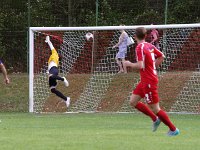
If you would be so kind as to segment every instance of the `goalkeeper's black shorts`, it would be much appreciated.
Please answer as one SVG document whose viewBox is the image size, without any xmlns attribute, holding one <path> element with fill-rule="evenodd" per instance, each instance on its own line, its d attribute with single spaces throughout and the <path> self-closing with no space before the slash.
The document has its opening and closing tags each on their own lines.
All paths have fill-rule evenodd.
<svg viewBox="0 0 200 150">
<path fill-rule="evenodd" d="M 49 87 L 51 87 L 55 88 L 57 84 L 56 78 L 52 77 L 54 76 L 58 76 L 58 68 L 54 66 L 49 70 L 49 74 L 53 75 L 49 77 Z"/>
<path fill-rule="evenodd" d="M 49 70 L 49 74 L 56 75 L 57 77 L 59 70 L 58 72 L 58 68 L 55 66 L 51 67 L 51 69 Z"/>
</svg>

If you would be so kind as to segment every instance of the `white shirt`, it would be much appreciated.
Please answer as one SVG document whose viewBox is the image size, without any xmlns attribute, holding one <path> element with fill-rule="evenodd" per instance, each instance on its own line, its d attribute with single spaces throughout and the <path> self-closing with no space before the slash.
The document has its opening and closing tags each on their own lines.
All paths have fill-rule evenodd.
<svg viewBox="0 0 200 150">
<path fill-rule="evenodd" d="M 48 66 L 48 72 L 52 67 L 56 66 L 54 67 L 58 67 L 56 63 L 53 61 L 51 61 Z"/>
</svg>

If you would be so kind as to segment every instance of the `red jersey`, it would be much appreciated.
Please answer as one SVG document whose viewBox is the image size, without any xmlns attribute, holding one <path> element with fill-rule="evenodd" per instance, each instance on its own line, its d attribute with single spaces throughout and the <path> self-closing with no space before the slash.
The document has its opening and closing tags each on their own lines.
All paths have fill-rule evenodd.
<svg viewBox="0 0 200 150">
<path fill-rule="evenodd" d="M 164 54 L 158 50 L 155 46 L 149 43 L 145 42 L 142 43 L 138 44 L 136 48 L 136 53 L 137 61 L 143 61 L 143 66 L 141 70 L 140 68 L 140 72 L 141 82 L 144 83 L 158 83 L 158 78 L 155 63 L 155 59 L 162 56 Z"/>
</svg>

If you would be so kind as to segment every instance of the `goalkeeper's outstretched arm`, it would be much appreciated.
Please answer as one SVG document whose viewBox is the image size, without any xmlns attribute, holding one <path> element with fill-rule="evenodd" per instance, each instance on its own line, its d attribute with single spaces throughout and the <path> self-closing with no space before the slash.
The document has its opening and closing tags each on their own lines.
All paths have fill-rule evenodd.
<svg viewBox="0 0 200 150">
<path fill-rule="evenodd" d="M 48 43 L 49 46 L 51 50 L 54 50 L 55 49 L 51 41 L 50 42 L 50 37 L 48 36 L 46 36 L 46 38 L 45 42 Z"/>
</svg>

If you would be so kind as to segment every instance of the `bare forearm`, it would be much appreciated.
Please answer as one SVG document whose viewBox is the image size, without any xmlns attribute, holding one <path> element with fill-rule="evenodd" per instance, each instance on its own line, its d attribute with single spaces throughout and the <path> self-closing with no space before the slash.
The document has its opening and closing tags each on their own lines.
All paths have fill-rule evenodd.
<svg viewBox="0 0 200 150">
<path fill-rule="evenodd" d="M 155 65 L 157 69 L 162 62 L 163 62 L 164 58 L 164 56 L 157 58 L 155 62 Z"/>
<path fill-rule="evenodd" d="M 130 67 L 134 69 L 141 69 L 142 67 L 142 62 L 133 63 L 129 61 L 125 61 L 125 63 L 124 61 L 125 67 Z"/>
<path fill-rule="evenodd" d="M 5 66 L 2 64 L 0 64 L 0 67 L 4 77 L 5 83 L 8 84 L 10 83 L 10 81 L 7 75 L 7 72 Z"/>
<path fill-rule="evenodd" d="M 0 66 L 1 66 L 1 70 L 4 76 L 4 78 L 7 78 L 7 72 L 5 67 L 2 63 Z"/>
</svg>

